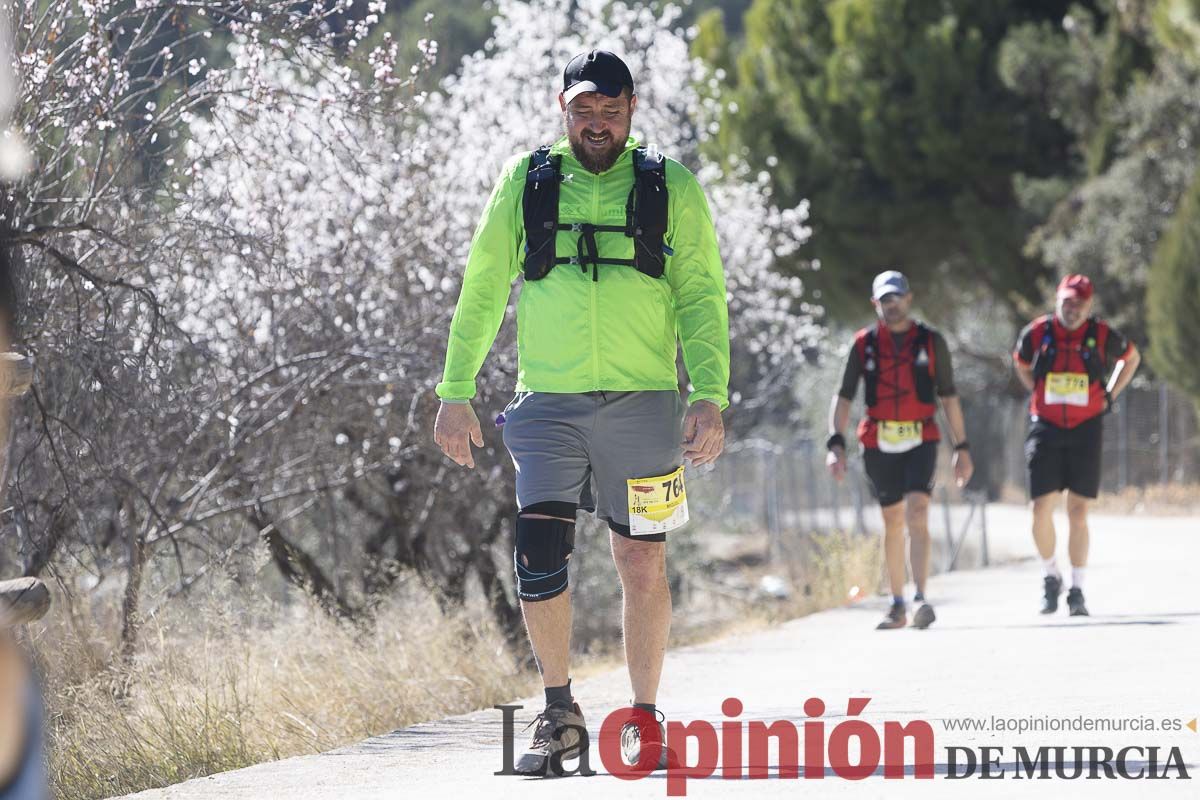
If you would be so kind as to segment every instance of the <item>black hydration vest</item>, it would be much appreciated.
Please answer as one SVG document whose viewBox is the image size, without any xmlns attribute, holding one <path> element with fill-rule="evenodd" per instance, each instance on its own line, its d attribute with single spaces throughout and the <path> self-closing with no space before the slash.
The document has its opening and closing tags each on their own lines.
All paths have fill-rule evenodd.
<svg viewBox="0 0 1200 800">
<path fill-rule="evenodd" d="M 929 328 L 922 323 L 914 321 L 916 331 L 912 343 L 912 374 L 913 384 L 918 400 L 922 403 L 934 403 L 934 380 L 929 368 L 932 344 Z M 867 332 L 864 349 L 863 370 L 865 389 L 865 400 L 867 408 L 873 408 L 878 402 L 878 387 L 880 371 L 879 339 L 879 329 L 876 325 Z M 926 352 L 926 361 L 919 363 L 919 356 L 923 348 Z"/>
<path fill-rule="evenodd" d="M 660 278 L 664 273 L 665 257 L 672 252 L 664 243 L 668 219 L 668 197 L 664 155 L 657 153 L 650 155 L 644 146 L 633 150 L 634 181 L 626 205 L 626 222 L 623 226 L 576 223 L 563 224 L 558 221 L 559 187 L 562 180 L 560 155 L 551 155 L 549 146 L 543 146 L 531 153 L 523 197 L 523 212 L 526 243 L 523 269 L 525 280 L 541 280 L 558 264 L 577 264 L 585 274 L 590 264 L 594 281 L 598 281 L 598 267 L 601 263 L 633 267 L 651 278 Z M 599 258 L 595 233 L 621 233 L 634 240 L 634 259 Z M 557 231 L 579 232 L 577 255 L 568 258 L 555 256 Z"/>
<path fill-rule="evenodd" d="M 1085 369 L 1090 382 L 1104 384 L 1105 374 L 1104 358 L 1099 343 L 1099 326 L 1095 317 L 1089 317 L 1088 326 L 1084 334 L 1080 355 L 1085 365 Z M 1054 334 L 1054 317 L 1049 317 L 1043 326 L 1040 341 L 1036 346 L 1032 368 L 1035 382 L 1044 379 L 1052 369 L 1058 352 L 1058 343 Z"/>
</svg>

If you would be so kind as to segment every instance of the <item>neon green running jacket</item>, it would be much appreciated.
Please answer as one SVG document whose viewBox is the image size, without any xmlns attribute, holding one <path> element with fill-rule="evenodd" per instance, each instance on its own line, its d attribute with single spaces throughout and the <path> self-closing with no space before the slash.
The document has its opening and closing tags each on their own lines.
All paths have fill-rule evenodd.
<svg viewBox="0 0 1200 800">
<path fill-rule="evenodd" d="M 678 389 L 676 365 L 677 341 L 682 343 L 685 366 L 693 388 L 688 401 L 710 400 L 723 409 L 728 406 L 729 338 L 725 280 L 715 232 L 706 198 L 695 176 L 681 164 L 667 158 L 666 177 L 669 200 L 669 219 L 665 242 L 670 250 L 662 279 L 650 278 L 631 266 L 600 265 L 598 278 L 574 265 L 558 264 L 542 280 L 524 281 L 517 307 L 518 359 L 517 391 L 565 393 Z M 522 273 L 525 243 L 522 204 L 529 154 L 510 159 L 497 183 L 475 231 L 449 336 L 443 379 L 435 389 L 443 400 L 462 401 L 475 397 L 475 378 L 498 333 L 514 280 Z M 574 157 L 565 137 L 554 144 L 550 152 L 562 155 L 558 221 L 624 225 L 627 199 L 633 183 L 632 151 L 639 145 L 632 137 L 612 168 L 598 175 L 585 170 Z M 621 233 L 596 233 L 600 258 L 632 259 L 634 240 Z M 556 238 L 557 256 L 576 256 L 578 232 L 561 231 Z"/>
</svg>

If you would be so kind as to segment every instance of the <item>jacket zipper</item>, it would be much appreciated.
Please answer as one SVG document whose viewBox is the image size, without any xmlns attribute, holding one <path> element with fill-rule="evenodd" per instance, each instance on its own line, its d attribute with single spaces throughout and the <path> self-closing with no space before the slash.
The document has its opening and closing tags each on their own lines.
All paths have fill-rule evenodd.
<svg viewBox="0 0 1200 800">
<path fill-rule="evenodd" d="M 894 395 L 894 416 L 898 421 L 901 415 L 900 411 L 901 401 L 901 392 L 900 388 L 902 381 L 901 376 L 902 362 L 904 349 L 907 345 L 907 333 L 902 345 L 898 349 L 894 338 L 889 329 L 888 334 L 892 349 L 892 357 L 891 362 L 895 371 L 893 376 L 897 389 Z"/>
<path fill-rule="evenodd" d="M 598 334 L 598 295 L 598 281 L 589 281 L 590 301 L 590 311 L 592 350 L 593 390 L 600 390 L 599 371 Z M 592 220 L 599 219 L 599 188 L 600 176 L 593 174 Z"/>
</svg>

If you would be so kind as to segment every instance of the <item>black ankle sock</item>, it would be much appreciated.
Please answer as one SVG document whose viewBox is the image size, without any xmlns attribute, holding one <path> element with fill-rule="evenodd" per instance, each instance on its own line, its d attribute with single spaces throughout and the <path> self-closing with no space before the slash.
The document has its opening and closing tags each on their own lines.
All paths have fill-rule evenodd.
<svg viewBox="0 0 1200 800">
<path fill-rule="evenodd" d="M 566 685 L 554 687 L 545 687 L 546 706 L 557 704 L 567 708 L 571 708 L 573 704 L 573 699 L 571 691 L 571 680 L 569 679 Z"/>
<path fill-rule="evenodd" d="M 913 599 L 915 603 L 924 603 L 925 599 L 923 592 L 916 592 Z"/>
</svg>

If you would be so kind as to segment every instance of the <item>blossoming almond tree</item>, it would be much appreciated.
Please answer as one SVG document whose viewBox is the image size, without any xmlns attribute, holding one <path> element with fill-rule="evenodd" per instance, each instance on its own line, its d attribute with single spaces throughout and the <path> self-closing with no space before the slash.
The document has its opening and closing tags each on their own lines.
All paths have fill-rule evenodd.
<svg viewBox="0 0 1200 800">
<path fill-rule="evenodd" d="M 678 9 L 655 11 L 622 3 L 500 0 L 493 39 L 435 92 L 424 94 L 398 76 L 392 49 L 378 48 L 366 57 L 367 78 L 330 55 L 352 53 L 361 37 L 352 26 L 350 42 L 280 36 L 241 14 L 226 64 L 197 72 L 212 90 L 199 102 L 171 101 L 179 110 L 163 134 L 177 143 L 163 150 L 156 181 L 106 178 L 104 132 L 95 131 L 78 174 L 112 189 L 83 228 L 53 234 L 66 257 L 97 273 L 93 281 L 45 256 L 45 243 L 28 243 L 43 267 L 29 271 L 44 321 L 33 327 L 65 366 L 52 386 L 44 377 L 21 442 L 18 514 L 41 523 L 22 522 L 35 555 L 66 552 L 101 572 L 118 563 L 126 567 L 126 618 L 135 620 L 140 592 L 152 593 L 151 609 L 260 541 L 285 576 L 314 595 L 331 614 L 359 618 L 405 567 L 434 576 L 454 602 L 476 581 L 509 632 L 519 631 L 520 617 L 508 588 L 512 483 L 498 435 L 488 433 L 487 469 L 453 470 L 425 439 L 451 313 L 474 226 L 500 166 L 511 155 L 557 138 L 561 127 L 555 97 L 562 63 L 585 47 L 609 47 L 626 55 L 640 83 L 635 135 L 696 170 L 710 198 L 726 263 L 735 351 L 735 431 L 778 409 L 820 328 L 798 280 L 773 274 L 771 261 L 804 243 L 806 208 L 775 208 L 764 176 L 715 166 L 701 152 L 717 117 L 702 68 L 688 54 L 689 32 L 677 29 Z M 491 413 L 505 404 L 516 374 L 510 322 L 483 369 L 479 407 Z M 155 135 L 126 120 L 145 144 Z M 426 59 L 436 57 L 436 44 L 422 43 Z"/>
<path fill-rule="evenodd" d="M 260 77 L 280 62 L 303 61 L 336 78 L 328 104 L 349 109 L 374 108 L 411 92 L 414 70 L 397 73 L 394 41 L 383 35 L 375 48 L 361 47 L 378 21 L 382 3 L 372 2 L 365 15 L 350 15 L 351 3 L 211 2 L 172 3 L 53 0 L 41 3 L 4 3 L 0 10 L 8 16 L 15 95 L 4 104 L 11 111 L 6 140 L 22 139 L 32 156 L 32 169 L 0 186 L 0 263 L 6 283 L 15 284 L 16 301 L 5 304 L 14 340 L 38 359 L 38 378 L 17 427 L 10 452 L 13 508 L 4 521 L 19 546 L 0 548 L 0 561 L 17 556 L 26 574 L 38 574 L 71 560 L 99 584 L 118 566 L 126 572 L 124 637 L 127 654 L 135 641 L 144 566 L 160 544 L 170 544 L 176 581 L 183 585 L 194 552 L 209 552 L 212 522 L 240 510 L 226 494 L 211 491 L 222 464 L 241 458 L 246 448 L 228 433 L 228 410 L 204 392 L 214 376 L 212 355 L 189 338 L 167 269 L 176 249 L 203 235 L 196 221 L 173 213 L 188 185 L 203 178 L 179 159 L 188 124 L 235 94 L 264 110 L 284 101 Z M 232 37 L 241 43 L 229 57 L 212 44 Z"/>
<path fill-rule="evenodd" d="M 333 87 L 315 70 L 284 69 L 272 75 L 274 89 L 299 100 L 272 113 L 252 113 L 240 99 L 219 105 L 211 119 L 195 123 L 188 159 L 205 166 L 181 212 L 229 233 L 216 254 L 193 249 L 174 272 L 189 283 L 181 301 L 193 304 L 183 324 L 220 352 L 239 353 L 248 373 L 337 341 L 362 359 L 357 391 L 342 397 L 317 437 L 338 442 L 357 459 L 408 443 L 429 418 L 447 326 L 475 223 L 502 163 L 513 154 L 558 137 L 561 126 L 555 98 L 561 65 L 586 46 L 606 46 L 626 54 L 640 82 L 636 134 L 695 169 L 709 191 L 726 258 L 738 371 L 734 390 L 760 412 L 778 406 L 819 329 L 797 278 L 781 278 L 769 269 L 774 258 L 794 251 L 806 238 L 805 208 L 781 209 L 772 206 L 765 176 L 723 172 L 700 154 L 714 114 L 694 85 L 707 77 L 688 53 L 688 32 L 674 29 L 679 10 L 654 11 L 621 3 L 499 2 L 494 37 L 486 50 L 466 58 L 457 75 L 419 103 L 419 120 L 409 126 L 385 118 L 340 113 L 322 103 Z M 511 626 L 520 621 L 498 578 L 508 560 L 502 542 L 512 510 L 511 488 L 497 436 L 488 436 L 491 470 L 477 474 L 449 469 L 433 448 L 405 449 L 384 470 L 339 493 L 364 530 L 363 590 L 374 591 L 393 564 L 435 571 L 452 592 L 460 592 L 468 574 L 478 574 L 500 617 Z M 490 414 L 505 403 L 515 373 L 509 324 L 484 368 L 480 406 Z M 198 278 L 216 261 L 226 277 L 202 287 Z M 252 331 L 259 348 L 245 349 L 243 331 Z M 237 242 L 272 242 L 260 253 Z M 223 147 L 227 137 L 244 143 L 236 152 Z"/>
</svg>

